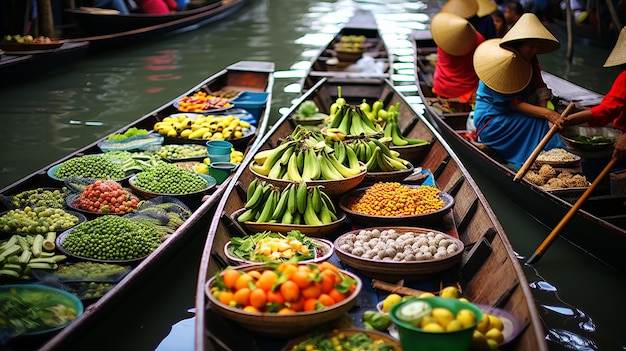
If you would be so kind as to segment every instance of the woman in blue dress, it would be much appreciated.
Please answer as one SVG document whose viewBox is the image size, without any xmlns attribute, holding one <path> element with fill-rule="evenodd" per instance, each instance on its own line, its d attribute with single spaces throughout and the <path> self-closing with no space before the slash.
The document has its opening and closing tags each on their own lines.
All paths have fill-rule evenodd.
<svg viewBox="0 0 626 351">
<path fill-rule="evenodd" d="M 563 119 L 559 113 L 547 108 L 546 104 L 551 94 L 543 82 L 536 54 L 548 52 L 558 49 L 558 41 L 543 27 L 534 14 L 530 14 L 533 18 L 520 19 L 502 39 L 487 40 L 477 48 L 474 57 L 474 66 L 479 79 L 474 116 L 478 141 L 493 149 L 514 168 L 521 166 L 528 158 L 549 130 L 551 123 L 563 124 Z M 565 148 L 561 139 L 556 135 L 549 140 L 544 149 Z"/>
</svg>

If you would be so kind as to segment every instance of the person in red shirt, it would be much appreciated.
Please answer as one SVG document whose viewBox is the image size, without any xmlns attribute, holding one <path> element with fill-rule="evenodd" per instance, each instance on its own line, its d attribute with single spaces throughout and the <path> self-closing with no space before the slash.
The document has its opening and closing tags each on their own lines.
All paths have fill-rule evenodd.
<svg viewBox="0 0 626 351">
<path fill-rule="evenodd" d="M 177 6 L 178 6 L 176 0 L 135 0 L 139 6 L 141 12 L 148 14 L 167 14 L 171 12 L 176 10 Z"/>
<path fill-rule="evenodd" d="M 439 96 L 448 99 L 458 98 L 462 102 L 470 101 L 478 86 L 478 79 L 473 66 L 473 53 L 477 46 L 484 41 L 484 37 L 465 19 L 457 15 L 450 13 L 441 12 L 432 17 L 430 28 L 433 39 L 437 45 L 437 63 L 435 69 L 432 91 Z"/>
<path fill-rule="evenodd" d="M 591 108 L 569 115 L 564 122 L 565 125 L 573 125 L 585 123 L 589 126 L 594 127 L 600 127 L 612 123 L 613 127 L 624 132 L 616 141 L 613 156 L 625 160 L 626 158 L 626 26 L 621 31 L 618 40 L 603 67 L 608 67 L 621 66 L 622 70 L 613 83 L 610 90 L 604 97 L 600 104 Z"/>
</svg>

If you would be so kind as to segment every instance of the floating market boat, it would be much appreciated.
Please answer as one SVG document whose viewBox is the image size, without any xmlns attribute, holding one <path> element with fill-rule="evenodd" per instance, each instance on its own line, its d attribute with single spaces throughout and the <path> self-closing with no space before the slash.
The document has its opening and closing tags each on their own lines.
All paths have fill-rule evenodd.
<svg viewBox="0 0 626 351">
<path fill-rule="evenodd" d="M 9 46 L 4 46 L 4 50 L 0 54 L 0 85 L 5 86 L 34 77 L 41 77 L 48 73 L 61 70 L 66 69 L 79 62 L 84 58 L 88 50 L 89 42 L 81 41 L 81 42 L 25 45 L 14 44 Z"/>
<path fill-rule="evenodd" d="M 380 79 L 389 78 L 393 71 L 392 65 L 393 61 L 384 42 L 375 19 L 371 11 L 365 10 L 357 10 L 354 15 L 334 37 L 329 43 L 323 47 L 311 60 L 311 64 L 302 86 L 312 86 L 323 77 L 343 77 L 369 79 Z"/>
<path fill-rule="evenodd" d="M 465 138 L 467 117 L 472 108 L 468 105 L 453 101 L 444 101 L 433 95 L 430 89 L 434 67 L 430 62 L 436 59 L 436 47 L 428 31 L 413 34 L 416 83 L 431 121 L 457 152 L 468 160 L 500 189 L 511 198 L 516 199 L 518 205 L 550 229 L 555 227 L 572 207 L 584 189 L 547 189 L 525 179 L 518 182 L 513 181 L 517 172 L 498 159 L 493 151 L 481 144 Z M 619 270 L 626 271 L 626 263 L 619 258 L 621 250 L 626 244 L 626 198 L 623 194 L 611 192 L 608 178 L 586 201 L 561 232 L 562 237 L 591 255 Z M 600 103 L 602 95 L 574 84 L 547 72 L 542 72 L 543 78 L 555 97 L 553 101 L 558 111 L 562 111 L 569 102 L 574 102 L 578 109 L 591 107 Z M 585 167 L 580 165 L 587 159 L 591 169 L 597 172 L 603 167 L 594 166 L 593 161 L 598 158 L 609 159 L 612 148 L 601 151 L 585 151 L 570 149 L 582 157 L 582 162 L 560 166 L 574 174 L 580 173 L 584 174 Z"/>
<path fill-rule="evenodd" d="M 206 233 L 212 212 L 225 190 L 232 177 L 228 176 L 222 184 L 211 183 L 211 177 L 203 176 L 209 183 L 209 189 L 198 196 L 183 196 L 171 195 L 176 203 L 181 203 L 188 208 L 189 214 L 162 242 L 155 250 L 143 259 L 125 263 L 133 268 L 101 297 L 86 303 L 84 313 L 68 326 L 58 332 L 32 337 L 17 337 L 11 340 L 7 346 L 15 350 L 57 350 L 68 349 L 76 339 L 96 321 L 107 317 L 108 312 L 116 306 L 126 294 L 141 285 L 145 278 L 151 274 L 157 274 L 160 267 L 164 266 L 183 244 L 189 241 L 191 234 Z M 242 151 L 245 158 L 266 129 L 270 111 L 274 66 L 272 62 L 241 61 L 227 67 L 208 78 L 178 97 L 131 123 L 119 129 L 115 134 L 123 133 L 134 128 L 152 131 L 156 124 L 173 115 L 197 118 L 205 116 L 179 112 L 181 101 L 185 98 L 200 92 L 204 94 L 227 92 L 241 96 L 245 94 L 263 95 L 266 99 L 260 100 L 249 112 L 234 106 L 221 112 L 216 109 L 207 111 L 207 117 L 228 118 L 241 115 L 241 120 L 247 119 L 251 125 L 249 132 L 238 138 L 229 139 L 237 150 Z M 131 140 L 117 148 L 106 137 L 72 153 L 8 186 L 0 191 L 1 197 L 2 214 L 10 209 L 12 196 L 26 191 L 40 189 L 56 189 L 69 184 L 53 178 L 54 174 L 51 170 L 68 160 L 99 154 L 106 150 L 105 154 L 117 150 L 124 150 L 137 140 Z M 194 140 L 151 133 L 138 141 L 164 138 L 163 146 L 192 143 L 205 149 L 206 140 Z M 131 183 L 133 177 L 122 179 L 121 184 L 132 189 L 132 195 L 144 199 L 145 192 L 136 192 Z M 19 284 L 22 280 L 6 278 L 3 274 L 0 278 L 0 284 Z M 93 217 L 86 213 L 83 225 L 88 225 L 90 221 L 103 217 Z M 3 242 L 10 234 L 3 232 L 2 237 Z M 72 256 L 68 255 L 68 262 L 77 260 Z M 39 282 L 33 278 L 23 282 Z M 184 168 L 189 161 L 186 161 L 180 166 Z M 202 157 L 195 163 L 202 164 Z"/>
<path fill-rule="evenodd" d="M 521 328 L 505 347 L 510 350 L 547 350 L 545 333 L 523 270 L 505 233 L 485 198 L 469 173 L 445 141 L 425 118 L 419 115 L 388 80 L 362 82 L 358 80 L 323 78 L 305 92 L 250 152 L 255 155 L 280 146 L 282 141 L 290 139 L 295 131 L 301 128 L 293 117 L 306 102 L 314 101 L 321 113 L 330 113 L 333 104 L 337 102 L 339 86 L 348 107 L 359 105 L 365 100 L 369 105 L 379 100 L 386 106 L 398 106 L 400 128 L 406 137 L 428 141 L 420 147 L 423 152 L 414 154 L 413 163 L 415 170 L 403 178 L 402 183 L 416 186 L 435 185 L 442 191 L 451 195 L 454 204 L 450 210 L 427 224 L 416 219 L 408 225 L 440 231 L 460 239 L 463 244 L 462 259 L 456 264 L 426 277 L 416 278 L 399 266 L 393 274 L 407 276 L 403 283 L 394 278 L 371 279 L 366 267 L 355 270 L 363 285 L 353 308 L 318 329 L 322 330 L 337 328 L 363 327 L 362 316 L 364 311 L 371 310 L 391 292 L 414 289 L 436 293 L 445 285 L 458 286 L 464 296 L 472 302 L 504 311 L 520 323 Z M 273 337 L 260 331 L 248 332 L 246 317 L 254 316 L 253 312 L 232 312 L 238 317 L 236 322 L 222 312 L 227 308 L 209 296 L 207 285 L 215 276 L 234 263 L 225 252 L 225 245 L 234 238 L 250 234 L 248 222 L 240 223 L 238 211 L 246 205 L 248 186 L 254 181 L 259 182 L 261 178 L 250 167 L 255 162 L 254 157 L 248 159 L 237 171 L 216 208 L 216 214 L 211 223 L 200 264 L 196 295 L 195 350 L 229 349 L 234 350 L 257 350 L 280 349 L 290 342 L 288 336 Z M 385 228 L 378 222 L 357 223 L 351 216 L 337 228 L 322 236 L 332 241 L 342 234 L 363 226 Z M 335 243 L 334 254 L 327 260 L 335 265 L 350 272 L 356 272 L 337 255 L 339 248 Z M 302 318 L 292 325 L 292 329 L 315 319 L 316 314 L 303 312 Z M 332 202 L 338 204 L 337 198 L 348 190 L 339 186 Z M 256 317 L 257 321 L 267 319 L 268 323 L 276 319 L 264 312 L 265 317 Z M 309 326 L 305 331 L 291 337 L 314 331 Z M 263 228 L 263 223 L 257 223 L 257 232 Z M 282 332 L 288 332 L 291 326 L 284 326 Z M 266 228 L 276 228 L 276 222 Z"/>
<path fill-rule="evenodd" d="M 196 8 L 163 15 L 137 14 L 133 13 L 128 15 L 112 14 L 108 11 L 72 9 L 66 10 L 77 21 L 78 29 L 65 28 L 65 40 L 70 42 L 85 41 L 90 42 L 89 53 L 100 52 L 138 43 L 143 41 L 161 38 L 165 35 L 191 30 L 223 19 L 233 14 L 239 10 L 246 4 L 247 0 L 234 0 L 230 1 L 219 1 Z"/>
</svg>

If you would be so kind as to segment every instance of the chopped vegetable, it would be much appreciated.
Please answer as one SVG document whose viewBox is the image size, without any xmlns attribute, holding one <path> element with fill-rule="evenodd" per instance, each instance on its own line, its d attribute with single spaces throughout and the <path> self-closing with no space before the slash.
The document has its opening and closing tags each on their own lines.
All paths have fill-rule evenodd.
<svg viewBox="0 0 626 351">
<path fill-rule="evenodd" d="M 395 349 L 394 345 L 386 342 L 382 339 L 374 339 L 365 333 L 359 332 L 349 336 L 341 332 L 330 337 L 323 334 L 318 334 L 294 346 L 291 351 L 317 350 L 322 351 L 349 351 L 353 350 L 366 351 L 391 351 Z"/>
<path fill-rule="evenodd" d="M 246 261 L 265 262 L 288 260 L 294 258 L 296 261 L 314 259 L 323 255 L 322 247 L 319 243 L 300 232 L 295 230 L 289 232 L 285 235 L 274 232 L 266 231 L 243 237 L 233 237 L 229 246 L 229 253 L 235 257 Z"/>
</svg>

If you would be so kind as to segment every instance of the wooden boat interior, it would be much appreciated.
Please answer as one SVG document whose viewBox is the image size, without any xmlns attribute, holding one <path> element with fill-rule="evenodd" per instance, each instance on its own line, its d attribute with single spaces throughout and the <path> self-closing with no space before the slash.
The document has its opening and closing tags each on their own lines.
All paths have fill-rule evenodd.
<svg viewBox="0 0 626 351">
<path fill-rule="evenodd" d="M 453 196 L 455 201 L 453 210 L 430 227 L 460 238 L 466 244 L 462 264 L 458 267 L 420 281 L 404 281 L 405 286 L 427 291 L 437 291 L 446 285 L 458 285 L 466 297 L 472 302 L 494 306 L 507 310 L 517 317 L 523 326 L 520 336 L 506 349 L 517 350 L 547 350 L 540 321 L 525 276 L 509 242 L 494 214 L 472 178 L 447 145 L 427 122 L 417 114 L 387 80 L 367 83 L 323 78 L 303 95 L 298 101 L 272 128 L 250 154 L 276 146 L 293 131 L 297 124 L 290 116 L 296 111 L 299 104 L 306 100 L 314 100 L 321 110 L 327 112 L 337 97 L 337 87 L 341 85 L 342 93 L 348 104 L 359 104 L 364 98 L 371 103 L 379 98 L 386 106 L 400 102 L 400 120 L 402 130 L 408 137 L 425 139 L 430 142 L 428 150 L 415 164 L 416 168 L 430 171 L 438 187 Z M 264 350 L 269 348 L 276 349 L 285 343 L 286 339 L 274 339 L 252 334 L 245 341 L 241 336 L 240 327 L 216 313 L 205 296 L 204 284 L 212 277 L 230 264 L 223 251 L 224 246 L 232 237 L 245 235 L 246 232 L 240 224 L 231 218 L 231 214 L 244 206 L 247 186 L 255 178 L 247 165 L 239 168 L 216 209 L 216 214 L 212 221 L 201 261 L 196 298 L 196 350 L 210 350 L 218 346 L 233 349 Z M 328 327 L 360 325 L 362 311 L 375 308 L 375 304 L 389 292 L 373 289 L 371 279 L 360 276 L 365 286 L 357 302 L 357 307 L 349 312 L 350 318 L 342 318 Z M 426 177 L 418 172 L 406 179 L 406 183 L 421 184 Z M 331 239 L 358 226 L 347 221 L 342 229 L 327 239 Z M 330 261 L 347 270 L 334 254 Z"/>
</svg>

